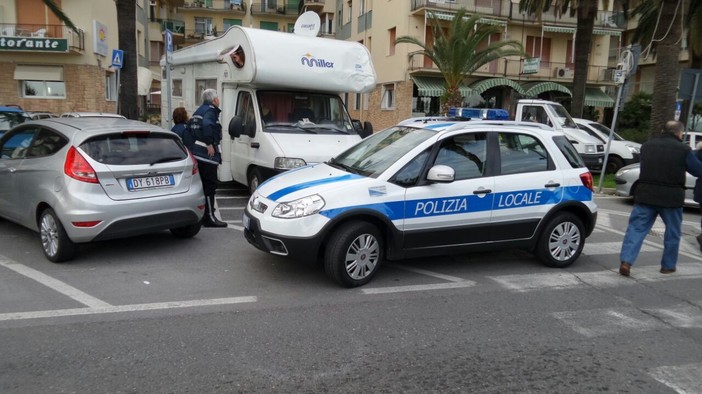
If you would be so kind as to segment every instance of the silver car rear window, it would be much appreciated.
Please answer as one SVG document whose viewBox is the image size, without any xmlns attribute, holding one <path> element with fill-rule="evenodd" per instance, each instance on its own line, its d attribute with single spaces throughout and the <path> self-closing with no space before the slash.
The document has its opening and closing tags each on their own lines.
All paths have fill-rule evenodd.
<svg viewBox="0 0 702 394">
<path fill-rule="evenodd" d="M 174 134 L 173 138 L 167 135 L 136 132 L 125 132 L 98 136 L 88 139 L 79 146 L 90 158 L 107 165 L 125 165 L 152 164 L 182 160 L 188 157 L 187 151 Z"/>
</svg>

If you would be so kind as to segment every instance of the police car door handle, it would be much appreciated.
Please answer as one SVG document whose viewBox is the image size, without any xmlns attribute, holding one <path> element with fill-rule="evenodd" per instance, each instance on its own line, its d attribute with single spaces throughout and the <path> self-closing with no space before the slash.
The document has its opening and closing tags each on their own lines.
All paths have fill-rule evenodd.
<svg viewBox="0 0 702 394">
<path fill-rule="evenodd" d="M 474 190 L 473 193 L 474 194 L 476 195 L 485 194 L 491 193 L 493 191 L 490 189 L 480 189 L 478 190 Z"/>
<path fill-rule="evenodd" d="M 251 149 L 252 148 L 256 148 L 257 150 L 260 146 L 260 144 L 258 142 L 254 142 L 250 144 Z"/>
<path fill-rule="evenodd" d="M 545 187 L 548 188 L 555 188 L 560 186 L 560 183 L 552 183 L 554 182 L 545 184 Z"/>
</svg>

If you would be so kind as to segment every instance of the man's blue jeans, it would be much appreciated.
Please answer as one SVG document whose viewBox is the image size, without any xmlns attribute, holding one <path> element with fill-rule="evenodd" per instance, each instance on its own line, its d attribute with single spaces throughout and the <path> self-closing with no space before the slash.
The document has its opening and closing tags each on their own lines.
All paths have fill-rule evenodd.
<svg viewBox="0 0 702 394">
<path fill-rule="evenodd" d="M 623 241 L 620 256 L 620 261 L 633 265 L 639 253 L 644 240 L 651 229 L 657 217 L 660 216 L 666 226 L 664 238 L 664 249 L 661 261 L 661 267 L 665 269 L 674 269 L 676 266 L 681 235 L 682 212 L 682 208 L 666 208 L 642 204 L 635 204 L 629 218 L 628 226 Z"/>
</svg>

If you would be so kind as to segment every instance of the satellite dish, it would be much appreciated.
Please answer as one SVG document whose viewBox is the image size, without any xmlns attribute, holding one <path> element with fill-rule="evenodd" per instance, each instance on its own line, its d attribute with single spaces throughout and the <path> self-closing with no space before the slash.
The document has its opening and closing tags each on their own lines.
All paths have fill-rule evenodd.
<svg viewBox="0 0 702 394">
<path fill-rule="evenodd" d="M 295 23 L 294 28 L 294 34 L 301 35 L 299 36 L 316 37 L 318 34 L 321 26 L 321 22 L 320 18 L 318 14 L 312 11 L 306 11 L 298 17 Z"/>
</svg>

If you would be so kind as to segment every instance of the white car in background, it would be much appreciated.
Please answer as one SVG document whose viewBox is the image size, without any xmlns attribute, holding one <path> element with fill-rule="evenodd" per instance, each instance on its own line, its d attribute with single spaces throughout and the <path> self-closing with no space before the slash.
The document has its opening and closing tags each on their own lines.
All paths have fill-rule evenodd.
<svg viewBox="0 0 702 394">
<path fill-rule="evenodd" d="M 626 140 L 617 134 L 613 132 L 613 138 L 611 142 L 607 159 L 607 173 L 615 173 L 624 166 L 640 162 L 640 150 L 641 144 L 631 141 Z M 611 133 L 610 128 L 592 120 L 577 118 L 573 119 L 579 128 L 601 141 L 606 145 Z"/>
</svg>

